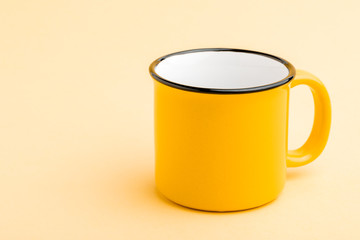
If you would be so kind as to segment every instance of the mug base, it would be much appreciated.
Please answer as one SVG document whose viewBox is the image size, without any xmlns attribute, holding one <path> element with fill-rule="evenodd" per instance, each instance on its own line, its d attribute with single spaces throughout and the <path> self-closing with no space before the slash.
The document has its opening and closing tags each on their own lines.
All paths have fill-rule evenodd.
<svg viewBox="0 0 360 240">
<path fill-rule="evenodd" d="M 215 209 L 207 209 L 203 208 L 193 207 L 186 205 L 180 203 L 169 198 L 158 190 L 158 194 L 159 194 L 168 201 L 178 206 L 192 210 L 204 212 L 220 213 L 224 213 L 239 212 L 253 210 L 260 208 L 272 203 L 273 202 L 279 197 L 277 196 L 272 199 L 256 205 L 251 207 L 234 209 L 219 210 Z"/>
</svg>

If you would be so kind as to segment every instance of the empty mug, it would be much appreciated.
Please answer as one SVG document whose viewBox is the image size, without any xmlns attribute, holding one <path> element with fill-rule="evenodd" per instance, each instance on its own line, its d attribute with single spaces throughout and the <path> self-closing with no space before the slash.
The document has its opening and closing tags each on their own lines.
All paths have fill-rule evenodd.
<svg viewBox="0 0 360 240">
<path fill-rule="evenodd" d="M 220 48 L 208 48 L 191 50 L 173 53 L 157 59 L 150 65 L 150 73 L 154 80 L 155 100 L 155 176 L 157 189 L 167 198 L 183 206 L 206 211 L 233 211 L 253 208 L 267 203 L 275 199 L 283 189 L 286 178 L 286 167 L 298 167 L 309 163 L 319 156 L 326 144 L 330 130 L 331 114 L 330 100 L 326 89 L 320 80 L 308 72 L 297 70 L 286 60 L 269 54 L 247 50 Z M 288 150 L 288 127 L 289 97 L 290 89 L 301 84 L 307 85 L 311 90 L 315 106 L 314 124 L 308 140 L 297 150 Z"/>
</svg>

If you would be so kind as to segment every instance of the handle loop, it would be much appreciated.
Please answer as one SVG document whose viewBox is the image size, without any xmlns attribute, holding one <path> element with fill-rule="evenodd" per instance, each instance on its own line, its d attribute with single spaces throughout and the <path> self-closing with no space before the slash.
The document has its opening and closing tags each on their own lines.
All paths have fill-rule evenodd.
<svg viewBox="0 0 360 240">
<path fill-rule="evenodd" d="M 313 97 L 315 106 L 314 110 L 315 110 L 313 127 L 309 137 L 305 143 L 299 148 L 295 150 L 289 150 L 287 156 L 287 160 L 286 162 L 288 167 L 297 167 L 305 165 L 315 160 L 321 153 L 324 149 L 327 142 L 330 130 L 331 120 L 331 105 L 329 96 L 327 91 L 325 87 L 321 81 L 316 77 L 310 73 L 302 70 L 296 70 L 296 77 L 291 81 L 290 86 L 292 88 L 296 86 L 304 84 L 308 86 L 311 90 Z"/>
</svg>

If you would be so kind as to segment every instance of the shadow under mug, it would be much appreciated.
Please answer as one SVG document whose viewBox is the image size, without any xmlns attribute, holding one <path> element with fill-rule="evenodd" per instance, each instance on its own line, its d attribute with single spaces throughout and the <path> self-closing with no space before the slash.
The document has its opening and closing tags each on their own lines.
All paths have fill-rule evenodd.
<svg viewBox="0 0 360 240">
<path fill-rule="evenodd" d="M 326 89 L 320 80 L 308 72 L 297 70 L 286 60 L 269 54 L 246 50 L 222 48 L 208 48 L 184 51 L 171 54 L 159 58 L 150 65 L 150 74 L 154 78 L 155 100 L 155 174 L 157 189 L 170 200 L 184 206 L 196 209 L 210 211 L 233 211 L 253 208 L 267 203 L 275 199 L 283 189 L 286 177 L 286 167 L 298 167 L 309 163 L 319 156 L 326 144 L 330 130 L 331 114 L 330 100 Z M 314 124 L 310 136 L 303 146 L 295 150 L 288 150 L 288 114 L 290 89 L 301 84 L 307 85 L 311 90 L 315 106 Z"/>
</svg>

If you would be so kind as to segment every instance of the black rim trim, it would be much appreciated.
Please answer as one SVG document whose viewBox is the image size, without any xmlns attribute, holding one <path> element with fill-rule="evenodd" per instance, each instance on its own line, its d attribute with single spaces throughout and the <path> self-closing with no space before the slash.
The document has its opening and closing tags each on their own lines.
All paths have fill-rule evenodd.
<svg viewBox="0 0 360 240">
<path fill-rule="evenodd" d="M 289 82 L 294 78 L 295 74 L 295 69 L 293 65 L 284 59 L 276 56 L 261 52 L 249 50 L 228 48 L 201 48 L 197 49 L 194 49 L 176 52 L 161 57 L 152 62 L 149 68 L 150 73 L 153 78 L 158 81 L 166 85 L 183 90 L 204 93 L 230 94 L 241 93 L 246 93 L 262 91 L 271 89 L 285 84 Z M 277 82 L 266 85 L 255 87 L 248 88 L 230 89 L 204 88 L 185 85 L 179 84 L 163 78 L 156 74 L 155 68 L 159 63 L 165 59 L 175 55 L 179 55 L 184 54 L 198 52 L 205 52 L 208 51 L 226 51 L 241 52 L 261 55 L 267 57 L 271 58 L 280 62 L 286 66 L 289 71 L 289 75 Z"/>
</svg>

